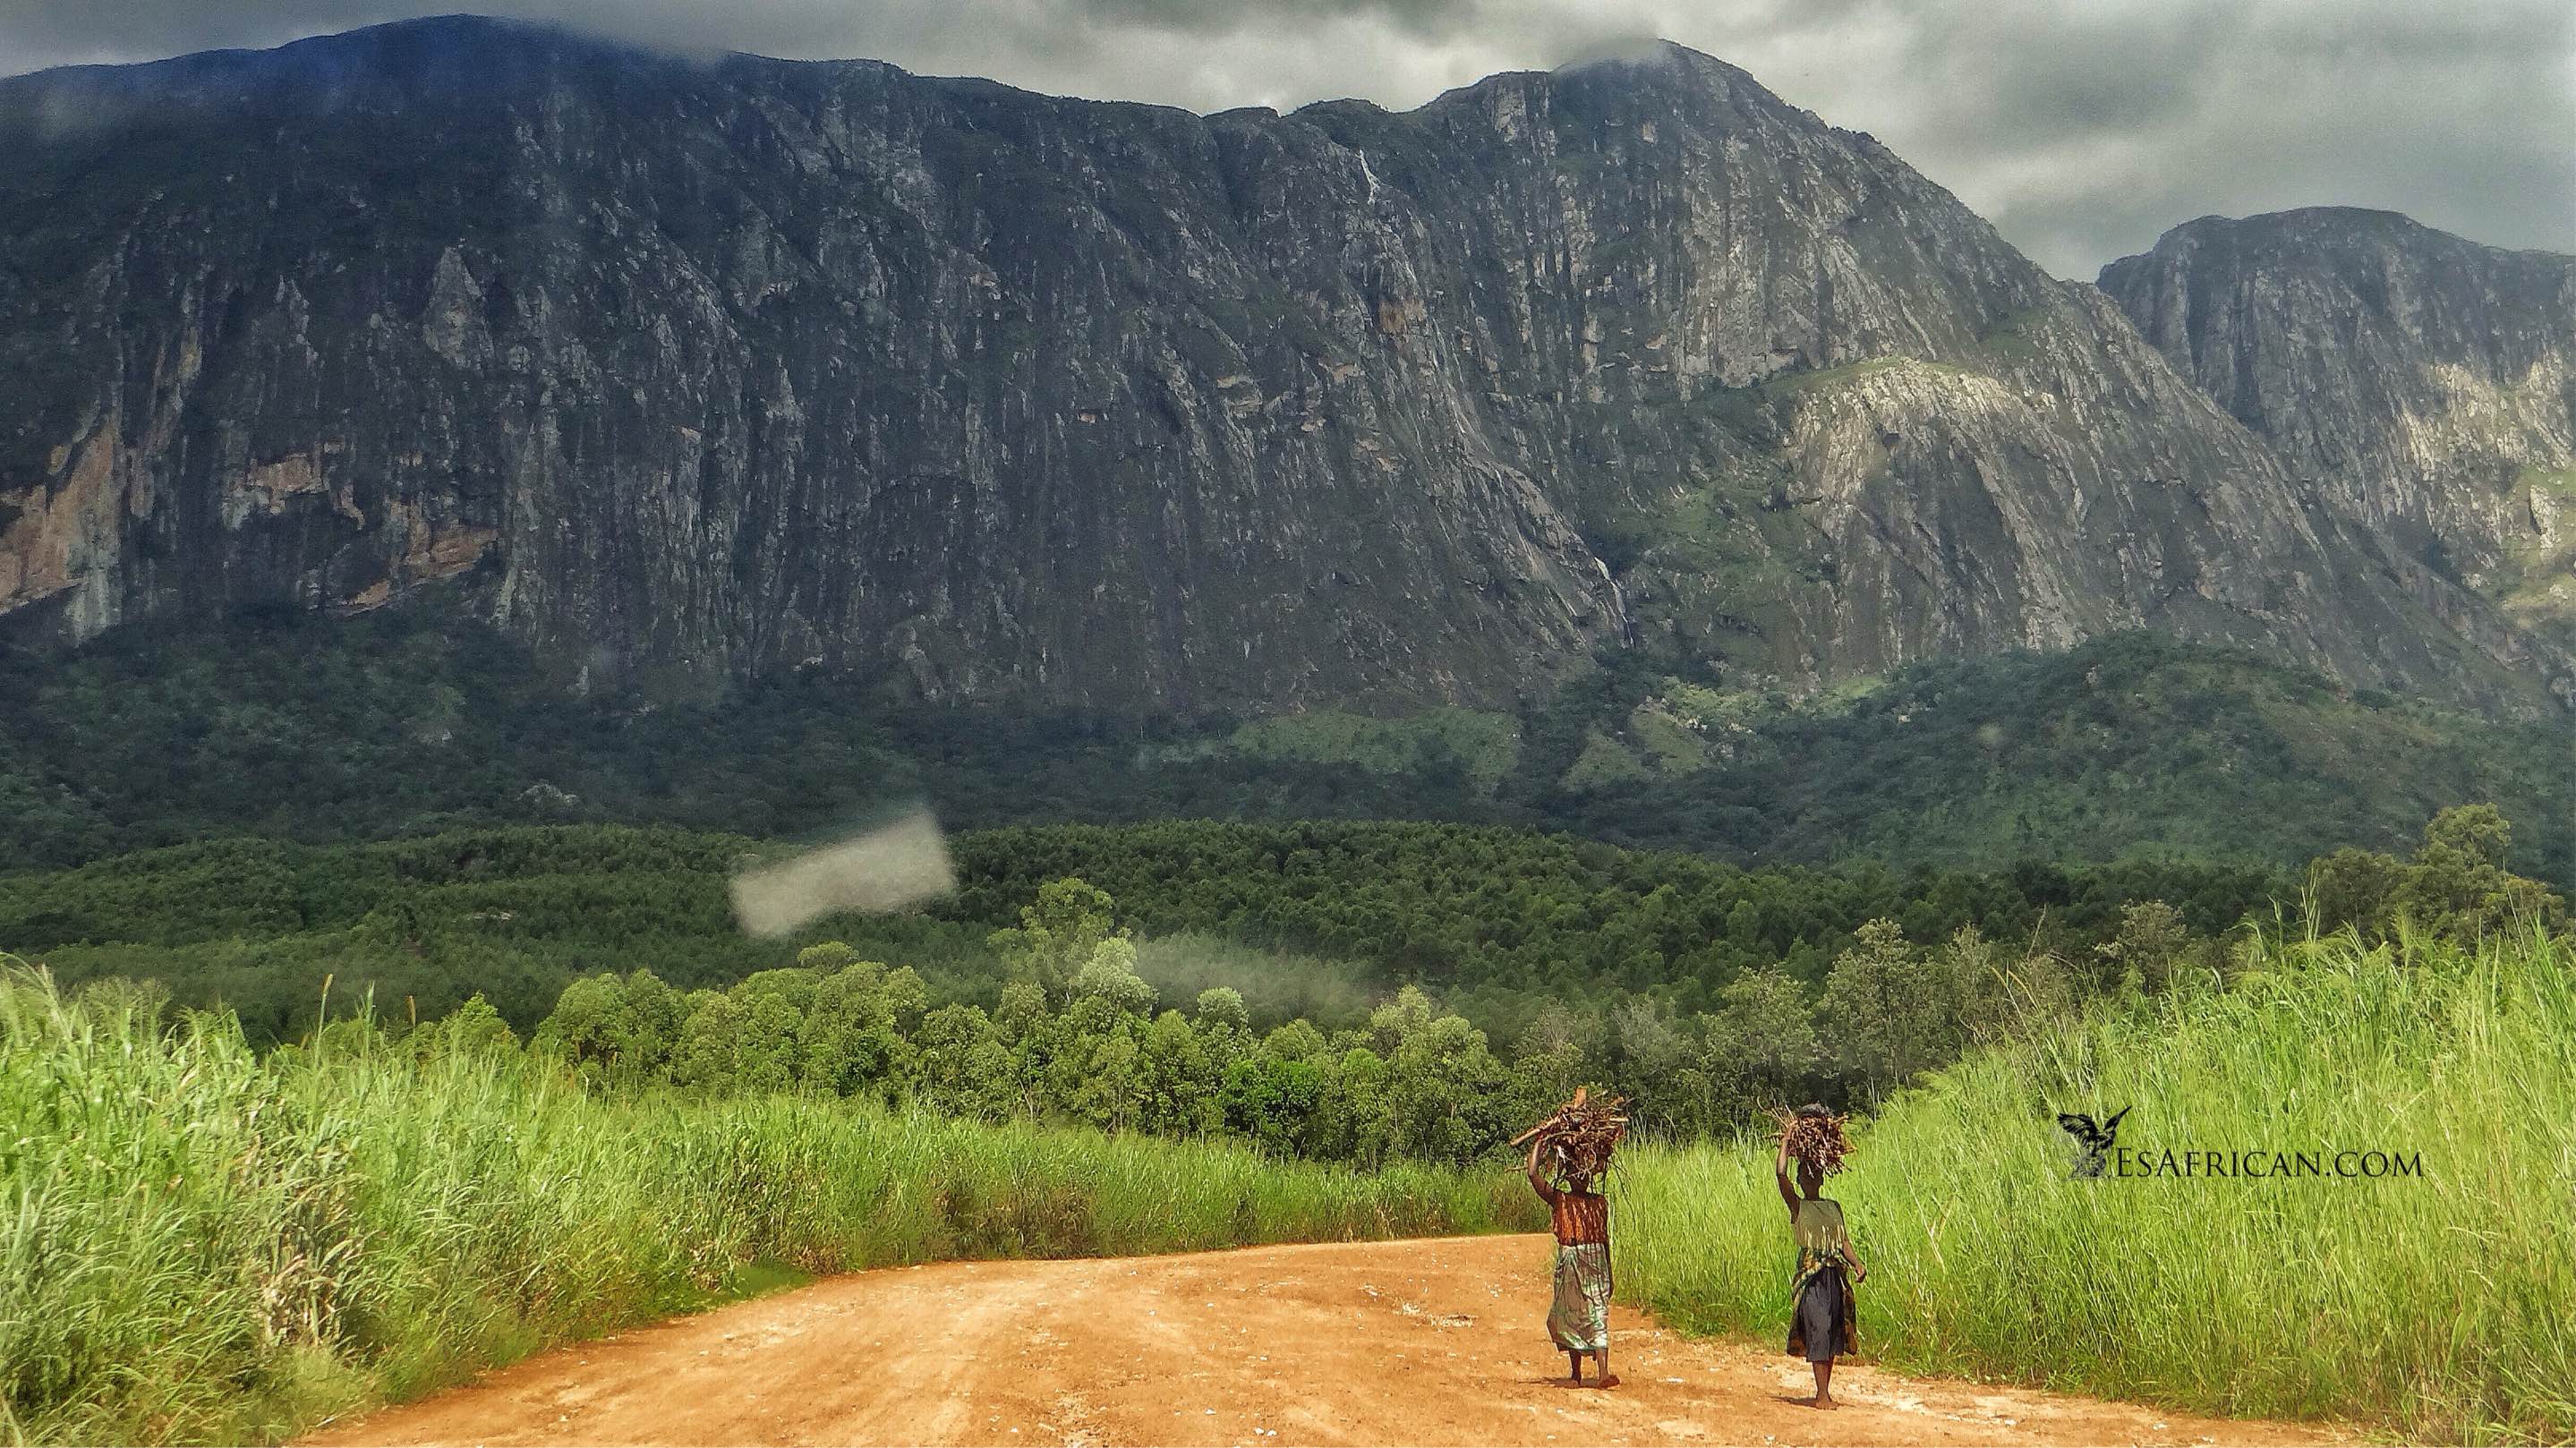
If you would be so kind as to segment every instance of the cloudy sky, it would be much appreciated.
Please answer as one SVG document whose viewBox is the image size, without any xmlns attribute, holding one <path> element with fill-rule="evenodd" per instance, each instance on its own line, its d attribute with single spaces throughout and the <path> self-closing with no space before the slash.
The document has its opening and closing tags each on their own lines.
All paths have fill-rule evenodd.
<svg viewBox="0 0 2576 1448">
<path fill-rule="evenodd" d="M 1356 96 L 1403 108 L 1497 70 L 1549 67 L 1661 35 L 1742 65 L 1779 93 L 1840 125 L 1870 131 L 1968 202 L 2047 267 L 2082 278 L 2185 218 L 2331 203 L 2386 207 L 2491 244 L 2576 251 L 2576 5 L 2567 0 L 1506 0 L 430 0 L 0 0 L 0 74 L 65 63 L 149 59 L 208 47 L 262 45 L 379 21 L 467 8 L 554 21 L 667 46 L 732 48 L 780 56 L 881 58 L 924 73 L 981 75 L 1048 92 L 1215 108 Z"/>
</svg>

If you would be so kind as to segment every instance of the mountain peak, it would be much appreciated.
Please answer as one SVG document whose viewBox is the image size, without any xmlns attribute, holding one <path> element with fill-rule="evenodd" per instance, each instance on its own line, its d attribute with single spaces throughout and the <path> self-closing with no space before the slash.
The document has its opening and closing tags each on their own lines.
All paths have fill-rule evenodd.
<svg viewBox="0 0 2576 1448">
<path fill-rule="evenodd" d="M 1549 75 L 1572 75 L 1598 69 L 1627 69 L 1706 74 L 1720 71 L 1738 74 L 1742 73 L 1704 52 L 1672 40 L 1657 37 L 1597 46 L 1550 69 Z"/>
<path fill-rule="evenodd" d="M 2353 246 L 2441 247 L 2494 255 L 2563 256 L 2547 251 L 2509 252 L 2425 224 L 2399 211 L 2340 205 L 2318 205 L 2236 217 L 2212 214 L 2181 223 L 2164 232 L 2147 254 L 2115 260 L 2103 269 L 2106 277 L 2149 256 L 2209 245 L 2258 246 L 2317 256 Z"/>
<path fill-rule="evenodd" d="M 2304 242 L 2362 235 L 2379 236 L 2442 235 L 2401 213 L 2389 210 L 2335 205 L 2319 205 L 2234 217 L 2213 213 L 2174 225 L 2160 236 L 2151 251 L 2196 245 L 2220 238 L 2268 241 L 2284 238 Z"/>
<path fill-rule="evenodd" d="M 2559 640 L 2576 639 L 2576 390 L 2576 257 L 2488 248 L 2382 209 L 2315 207 L 2238 219 L 2205 217 L 2168 231 L 2149 252 L 2111 263 L 2100 284 L 2165 357 L 2374 533 L 2399 566 L 2483 593 L 2517 623 Z"/>
</svg>

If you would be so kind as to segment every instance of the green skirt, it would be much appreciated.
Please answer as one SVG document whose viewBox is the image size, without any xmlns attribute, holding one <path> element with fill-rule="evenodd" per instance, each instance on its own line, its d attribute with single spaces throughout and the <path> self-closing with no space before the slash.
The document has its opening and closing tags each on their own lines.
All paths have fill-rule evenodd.
<svg viewBox="0 0 2576 1448">
<path fill-rule="evenodd" d="M 1570 1352 L 1598 1352 L 1608 1350 L 1607 1313 L 1612 1290 L 1612 1277 L 1608 1246 L 1602 1242 L 1559 1246 L 1555 1258 L 1553 1300 L 1547 1319 L 1548 1332 L 1559 1350 Z"/>
</svg>

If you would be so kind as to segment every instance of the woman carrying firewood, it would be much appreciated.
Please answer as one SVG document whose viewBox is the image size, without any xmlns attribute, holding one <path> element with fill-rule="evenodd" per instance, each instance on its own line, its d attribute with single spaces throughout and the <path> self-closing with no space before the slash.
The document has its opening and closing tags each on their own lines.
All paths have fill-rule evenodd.
<svg viewBox="0 0 2576 1448">
<path fill-rule="evenodd" d="M 1855 1351 L 1853 1285 L 1866 1280 L 1867 1272 L 1851 1244 L 1839 1203 L 1818 1195 L 1825 1176 L 1840 1170 L 1849 1147 L 1839 1118 L 1819 1104 L 1810 1104 L 1783 1118 L 1775 1176 L 1790 1214 L 1797 1251 L 1786 1352 L 1808 1359 L 1814 1373 L 1816 1409 L 1835 1409 L 1829 1385 L 1835 1356 Z M 1797 1189 L 1792 1188 L 1790 1162 L 1796 1157 Z"/>
<path fill-rule="evenodd" d="M 1572 1385 L 1582 1385 L 1582 1359 L 1587 1352 L 1598 1360 L 1598 1387 L 1611 1389 L 1621 1382 L 1610 1368 L 1607 1314 L 1613 1286 L 1605 1197 L 1594 1188 L 1626 1123 L 1615 1100 L 1587 1105 L 1583 1091 L 1533 1131 L 1526 1176 L 1537 1194 L 1550 1206 L 1556 1244 L 1552 1305 L 1545 1322 L 1553 1342 L 1568 1355 Z M 1561 1172 L 1564 1184 L 1560 1188 L 1549 1179 Z"/>
</svg>

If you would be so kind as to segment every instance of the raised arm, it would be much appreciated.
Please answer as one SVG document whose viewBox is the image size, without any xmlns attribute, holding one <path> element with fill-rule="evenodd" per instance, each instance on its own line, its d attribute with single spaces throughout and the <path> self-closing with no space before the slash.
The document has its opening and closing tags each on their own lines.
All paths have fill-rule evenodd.
<svg viewBox="0 0 2576 1448">
<path fill-rule="evenodd" d="M 1525 1173 L 1532 1187 L 1541 1198 L 1553 1204 L 1558 1196 L 1556 1189 L 1550 1185 L 1540 1167 L 1541 1156 L 1549 1140 L 1549 1133 L 1541 1132 L 1532 1142 Z"/>
<path fill-rule="evenodd" d="M 1790 1153 L 1787 1136 L 1784 1131 L 1778 1150 L 1775 1166 L 1775 1178 L 1780 1194 L 1794 1223 L 1797 1214 L 1799 1199 L 1791 1178 Z"/>
</svg>

